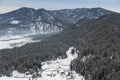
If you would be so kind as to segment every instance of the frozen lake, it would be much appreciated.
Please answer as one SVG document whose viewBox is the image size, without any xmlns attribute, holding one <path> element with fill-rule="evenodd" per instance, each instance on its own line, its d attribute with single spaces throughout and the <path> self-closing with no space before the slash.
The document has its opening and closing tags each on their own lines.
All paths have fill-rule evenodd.
<svg viewBox="0 0 120 80">
<path fill-rule="evenodd" d="M 42 34 L 37 32 L 35 33 L 36 32 L 33 33 L 32 31 L 25 29 L 27 30 L 24 29 L 23 31 L 22 29 L 20 30 L 12 28 L 8 29 L 2 30 L 0 30 L 0 49 L 4 49 L 8 48 L 19 47 L 27 43 L 36 42 L 37 41 L 41 41 L 41 40 L 50 36 L 54 34 L 56 33 Z"/>
</svg>

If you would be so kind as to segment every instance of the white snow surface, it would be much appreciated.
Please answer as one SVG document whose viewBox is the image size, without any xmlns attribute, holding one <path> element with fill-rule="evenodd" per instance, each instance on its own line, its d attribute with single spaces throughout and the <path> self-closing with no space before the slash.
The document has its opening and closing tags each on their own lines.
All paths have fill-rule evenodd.
<svg viewBox="0 0 120 80">
<path fill-rule="evenodd" d="M 70 63 L 73 59 L 77 58 L 77 50 L 76 53 L 72 54 L 71 55 L 71 50 L 76 48 L 72 47 L 70 47 L 68 50 L 67 52 L 66 50 L 67 58 L 63 59 L 60 59 L 60 58 L 56 60 L 46 61 L 47 62 L 42 62 L 42 70 L 39 71 L 39 74 L 40 72 L 42 76 L 37 78 L 33 78 L 33 79 L 31 77 L 31 75 L 27 75 L 19 73 L 16 71 L 13 72 L 13 77 L 5 77 L 7 76 L 0 77 L 0 80 L 79 80 L 85 80 L 84 77 L 78 74 L 74 71 L 70 71 Z"/>
</svg>

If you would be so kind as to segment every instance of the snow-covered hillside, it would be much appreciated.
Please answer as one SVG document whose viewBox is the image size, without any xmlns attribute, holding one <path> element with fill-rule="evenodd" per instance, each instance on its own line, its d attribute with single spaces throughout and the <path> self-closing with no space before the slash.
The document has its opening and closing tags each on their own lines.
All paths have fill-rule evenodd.
<svg viewBox="0 0 120 80">
<path fill-rule="evenodd" d="M 67 52 L 66 50 L 67 58 L 63 59 L 60 58 L 56 60 L 46 61 L 47 62 L 42 62 L 42 69 L 37 73 L 42 77 L 32 78 L 30 77 L 33 75 L 29 75 L 21 74 L 16 71 L 13 72 L 13 77 L 5 77 L 5 76 L 0 78 L 0 80 L 85 80 L 84 77 L 78 74 L 74 71 L 70 71 L 70 63 L 73 59 L 77 58 L 77 52 L 78 52 L 74 47 L 70 47 L 68 50 Z M 76 53 L 71 53 L 74 48 L 75 52 Z"/>
<path fill-rule="evenodd" d="M 63 29 L 58 26 L 54 26 L 56 25 L 49 24 L 42 22 L 38 22 L 34 23 L 31 23 L 30 26 L 30 31 L 31 29 L 32 33 L 36 33 L 35 34 L 37 33 L 42 34 L 47 34 L 54 33 L 62 31 L 62 30 Z"/>
</svg>

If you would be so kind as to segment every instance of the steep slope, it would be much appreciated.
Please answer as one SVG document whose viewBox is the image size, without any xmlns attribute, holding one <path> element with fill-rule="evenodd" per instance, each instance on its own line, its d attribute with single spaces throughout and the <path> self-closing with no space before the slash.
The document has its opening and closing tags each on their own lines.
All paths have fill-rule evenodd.
<svg viewBox="0 0 120 80">
<path fill-rule="evenodd" d="M 97 20 L 90 22 L 89 22 L 83 25 L 87 28 L 81 31 L 84 33 L 84 43 L 85 47 L 83 49 L 81 53 L 78 58 L 73 61 L 72 61 L 71 65 L 71 69 L 74 70 L 78 71 L 77 72 L 82 74 L 86 76 L 86 80 L 119 80 L 120 78 L 120 73 L 119 75 L 120 69 L 120 56 L 119 52 L 120 48 L 120 15 L 109 15 L 111 16 L 106 16 L 102 17 Z M 79 24 L 78 23 L 76 27 L 78 27 L 83 26 Z M 81 32 L 80 33 L 81 35 Z"/>
</svg>

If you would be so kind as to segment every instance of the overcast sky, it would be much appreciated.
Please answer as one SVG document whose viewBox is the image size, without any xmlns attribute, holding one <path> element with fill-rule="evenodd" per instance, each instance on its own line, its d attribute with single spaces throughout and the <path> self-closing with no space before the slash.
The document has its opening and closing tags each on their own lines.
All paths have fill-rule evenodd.
<svg viewBox="0 0 120 80">
<path fill-rule="evenodd" d="M 118 12 L 120 12 L 120 0 L 0 0 L 0 13 L 5 13 L 19 8 L 24 7 L 29 7 L 37 9 L 40 8 L 44 8 L 50 10 L 64 9 L 67 8 L 65 9 L 78 8 L 89 8 L 96 7 L 100 7 L 110 10 Z"/>
</svg>

